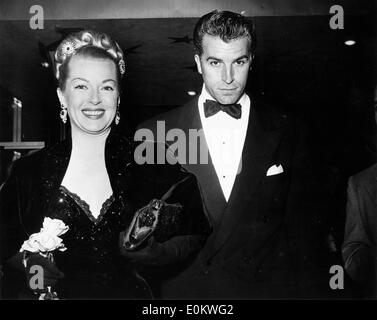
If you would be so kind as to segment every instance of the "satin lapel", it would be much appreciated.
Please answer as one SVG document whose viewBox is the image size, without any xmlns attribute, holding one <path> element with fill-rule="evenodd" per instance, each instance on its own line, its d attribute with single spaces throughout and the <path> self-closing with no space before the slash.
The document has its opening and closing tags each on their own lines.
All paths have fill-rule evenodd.
<svg viewBox="0 0 377 320">
<path fill-rule="evenodd" d="M 186 163 L 182 165 L 186 170 L 194 174 L 198 180 L 202 195 L 207 210 L 210 216 L 212 226 L 216 229 L 221 217 L 221 216 L 227 205 L 214 167 L 212 162 L 204 136 L 200 139 L 202 145 L 201 149 L 199 144 L 190 143 L 189 135 L 190 133 L 189 129 L 202 130 L 202 125 L 197 104 L 197 98 L 190 103 L 182 107 L 175 121 L 168 122 L 168 128 L 170 129 L 174 127 L 182 129 L 186 135 Z M 189 164 L 189 153 L 196 149 L 198 156 L 195 163 Z M 208 163 L 200 164 L 200 150 L 204 150 L 207 154 Z"/>
<path fill-rule="evenodd" d="M 242 222 L 242 216 L 245 214 L 252 214 L 253 210 L 248 210 L 247 204 L 247 199 L 257 191 L 260 184 L 268 169 L 276 161 L 276 153 L 284 131 L 284 126 L 273 127 L 275 126 L 264 125 L 266 119 L 262 119 L 260 115 L 255 110 L 251 109 L 249 124 L 242 155 L 242 166 L 240 171 L 236 178 L 232 192 L 226 209 L 221 220 L 221 224 L 213 236 L 214 249 L 209 257 L 210 258 L 218 253 L 230 237 L 234 234 L 234 230 L 237 225 Z"/>
</svg>

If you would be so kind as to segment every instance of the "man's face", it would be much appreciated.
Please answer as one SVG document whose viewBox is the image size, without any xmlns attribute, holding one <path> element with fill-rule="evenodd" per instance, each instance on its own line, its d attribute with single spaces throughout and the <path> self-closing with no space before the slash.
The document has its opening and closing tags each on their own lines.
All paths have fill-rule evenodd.
<svg viewBox="0 0 377 320">
<path fill-rule="evenodd" d="M 252 60 L 252 56 L 249 50 L 249 42 L 248 38 L 243 38 L 232 40 L 226 44 L 221 38 L 216 36 L 204 35 L 202 42 L 203 52 L 201 56 L 195 55 L 195 59 L 199 73 L 202 74 L 205 87 L 209 94 L 217 101 L 222 104 L 232 104 L 237 102 L 244 92 Z"/>
</svg>

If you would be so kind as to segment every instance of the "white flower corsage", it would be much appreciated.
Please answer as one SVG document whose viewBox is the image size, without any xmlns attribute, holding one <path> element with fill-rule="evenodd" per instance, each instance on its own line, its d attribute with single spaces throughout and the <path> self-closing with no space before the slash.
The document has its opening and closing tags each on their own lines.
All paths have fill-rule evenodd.
<svg viewBox="0 0 377 320">
<path fill-rule="evenodd" d="M 38 253 L 45 257 L 51 257 L 51 252 L 55 250 L 64 251 L 67 249 L 59 236 L 65 234 L 69 229 L 69 227 L 65 225 L 63 221 L 58 219 L 52 219 L 48 217 L 45 217 L 42 228 L 41 228 L 40 232 L 30 235 L 29 239 L 24 242 L 21 247 L 20 252 L 29 252 Z M 24 258 L 23 263 L 26 268 L 26 261 Z"/>
</svg>

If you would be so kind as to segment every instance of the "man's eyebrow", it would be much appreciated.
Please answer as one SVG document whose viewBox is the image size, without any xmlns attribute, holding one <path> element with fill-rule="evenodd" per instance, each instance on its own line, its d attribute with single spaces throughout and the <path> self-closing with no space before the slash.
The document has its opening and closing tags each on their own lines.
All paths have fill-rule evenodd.
<svg viewBox="0 0 377 320">
<path fill-rule="evenodd" d="M 223 60 L 215 57 L 210 56 L 209 57 L 208 56 L 206 60 L 208 60 L 206 61 L 213 60 L 221 61 Z"/>
<path fill-rule="evenodd" d="M 247 59 L 248 61 L 249 57 L 248 55 L 243 55 L 243 56 L 237 58 L 233 61 L 243 60 L 241 59 Z"/>
<path fill-rule="evenodd" d="M 245 55 L 247 54 L 243 55 L 233 60 L 236 61 L 244 59 L 248 59 L 247 60 L 249 59 L 249 55 Z M 206 59 L 207 61 L 211 60 L 215 60 L 220 62 L 223 60 L 215 57 L 210 56 Z"/>
</svg>

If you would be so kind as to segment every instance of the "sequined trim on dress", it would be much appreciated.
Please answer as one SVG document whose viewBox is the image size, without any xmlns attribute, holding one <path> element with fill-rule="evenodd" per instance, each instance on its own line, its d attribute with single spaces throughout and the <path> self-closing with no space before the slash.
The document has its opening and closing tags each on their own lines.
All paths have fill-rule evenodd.
<svg viewBox="0 0 377 320">
<path fill-rule="evenodd" d="M 70 191 L 65 187 L 61 184 L 60 189 L 61 191 L 72 198 L 76 203 L 85 213 L 88 217 L 94 224 L 98 224 L 102 219 L 104 215 L 115 200 L 114 196 L 112 195 L 103 203 L 101 208 L 100 213 L 97 218 L 94 217 L 90 210 L 89 204 L 85 202 L 87 201 L 81 199 L 77 194 Z"/>
</svg>

